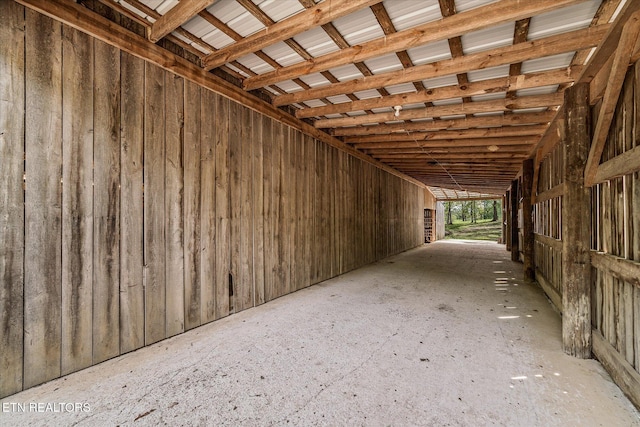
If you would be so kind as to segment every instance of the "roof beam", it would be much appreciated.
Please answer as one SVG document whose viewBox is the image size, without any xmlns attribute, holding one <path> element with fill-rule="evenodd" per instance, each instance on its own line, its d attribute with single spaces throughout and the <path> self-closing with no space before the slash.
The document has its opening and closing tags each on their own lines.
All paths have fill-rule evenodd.
<svg viewBox="0 0 640 427">
<path fill-rule="evenodd" d="M 182 0 L 165 14 L 158 19 L 147 31 L 147 38 L 153 43 L 155 43 L 190 19 L 211 4 L 215 0 Z"/>
<path fill-rule="evenodd" d="M 414 109 L 401 111 L 397 117 L 394 113 L 383 113 L 368 115 L 363 115 L 341 118 L 317 120 L 314 124 L 316 128 L 327 128 L 387 122 L 391 121 L 430 118 L 453 115 L 461 115 L 502 111 L 521 109 L 558 106 L 562 104 L 564 99 L 562 93 L 552 93 L 554 94 L 521 97 L 512 100 L 506 99 L 502 99 L 445 105 Z"/>
<path fill-rule="evenodd" d="M 382 124 L 341 128 L 333 129 L 332 134 L 335 136 L 346 136 L 380 134 L 386 134 L 413 131 L 435 131 L 451 129 L 466 129 L 482 127 L 504 127 L 548 123 L 553 119 L 556 113 L 553 111 L 546 111 L 537 113 L 516 113 L 509 115 L 496 115 L 455 119 L 447 119 L 389 124 Z"/>
<path fill-rule="evenodd" d="M 320 87 L 305 91 L 282 95 L 275 98 L 278 105 L 290 104 L 318 98 L 338 95 L 348 91 L 353 92 L 427 79 L 514 63 L 593 47 L 597 45 L 610 27 L 609 23 L 598 26 L 569 32 L 535 40 L 468 55 L 462 57 L 425 64 L 406 69 L 351 80 Z"/>
<path fill-rule="evenodd" d="M 475 154 L 471 156 L 467 154 L 432 153 L 427 151 L 422 154 L 417 154 L 413 153 L 409 154 L 395 154 L 373 155 L 372 157 L 384 162 L 385 160 L 398 159 L 407 159 L 411 160 L 422 159 L 435 159 L 439 160 L 444 159 L 451 160 L 455 160 L 459 159 L 464 160 L 474 159 L 479 160 L 516 159 L 524 159 L 528 156 L 525 154 L 509 154 L 495 153 Z"/>
<path fill-rule="evenodd" d="M 611 70 L 609 77 L 609 82 L 605 90 L 601 106 L 598 115 L 588 158 L 585 169 L 585 186 L 591 186 L 595 183 L 595 179 L 598 167 L 607 139 L 619 97 L 625 78 L 629 64 L 630 58 L 637 41 L 640 34 L 640 10 L 632 15 L 625 24 L 620 38 L 618 47 L 615 52 Z"/>
<path fill-rule="evenodd" d="M 371 149 L 387 149 L 425 147 L 433 147 L 463 146 L 468 147 L 479 146 L 486 147 L 492 145 L 500 146 L 505 145 L 518 145 L 529 146 L 535 143 L 538 138 L 530 137 L 478 138 L 466 139 L 462 140 L 452 139 L 446 139 L 422 140 L 416 141 L 409 138 L 402 140 L 383 142 L 364 142 L 355 144 L 355 148 L 360 150 Z"/>
<path fill-rule="evenodd" d="M 470 156 L 474 156 L 477 154 L 486 154 L 488 151 L 486 147 L 481 146 L 463 147 L 453 146 L 438 147 L 425 147 L 415 146 L 411 148 L 393 149 L 370 149 L 364 150 L 366 153 L 374 157 L 379 156 L 377 155 L 383 156 L 388 154 L 392 155 L 399 154 L 420 154 L 429 153 L 430 155 L 437 154 L 446 154 L 465 153 Z M 527 146 L 514 145 L 514 146 L 506 145 L 508 146 L 501 146 L 499 153 L 504 154 L 525 154 L 529 151 Z"/>
<path fill-rule="evenodd" d="M 548 125 L 533 125 L 531 126 L 517 126 L 497 128 L 461 130 L 451 130 L 431 132 L 397 133 L 382 135 L 366 135 L 346 137 L 343 141 L 352 144 L 371 142 L 383 142 L 403 140 L 410 140 L 423 141 L 443 139 L 462 140 L 469 139 L 526 136 L 533 136 L 539 138 L 545 131 Z"/>
<path fill-rule="evenodd" d="M 424 91 L 405 93 L 376 98 L 358 100 L 319 107 L 301 109 L 296 112 L 296 118 L 306 118 L 346 112 L 388 107 L 434 101 L 500 92 L 515 91 L 521 89 L 573 82 L 580 72 L 582 67 L 577 67 L 572 69 L 564 69 L 490 79 L 470 83 L 462 85 L 448 86 L 430 89 Z M 277 97 L 274 103 L 279 106 L 280 102 Z"/>
<path fill-rule="evenodd" d="M 366 7 L 378 3 L 383 0 L 354 0 L 346 1 L 327 0 L 318 4 L 314 8 L 305 10 L 293 16 L 268 27 L 260 31 L 203 58 L 202 65 L 206 71 L 220 66 L 228 62 L 271 45 L 291 38 L 297 34 L 322 25 Z"/>
<path fill-rule="evenodd" d="M 324 55 L 320 57 L 248 79 L 244 83 L 247 90 L 253 89 L 304 75 L 326 70 L 354 62 L 359 62 L 389 53 L 403 51 L 413 47 L 444 40 L 467 33 L 499 24 L 529 17 L 569 5 L 581 3 L 586 0 L 538 0 L 534 2 L 526 0 L 504 0 L 480 7 L 406 30 L 387 35 L 363 44 Z"/>
</svg>

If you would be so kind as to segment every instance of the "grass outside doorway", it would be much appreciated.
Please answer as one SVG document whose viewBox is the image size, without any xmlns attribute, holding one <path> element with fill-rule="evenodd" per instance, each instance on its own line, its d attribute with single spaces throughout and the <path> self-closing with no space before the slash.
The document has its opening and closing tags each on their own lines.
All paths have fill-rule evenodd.
<svg viewBox="0 0 640 427">
<path fill-rule="evenodd" d="M 445 239 L 485 240 L 497 242 L 501 237 L 501 229 L 502 225 L 500 221 L 493 221 L 489 219 L 477 220 L 477 223 L 465 222 L 458 220 L 454 220 L 453 224 L 445 224 Z"/>
</svg>

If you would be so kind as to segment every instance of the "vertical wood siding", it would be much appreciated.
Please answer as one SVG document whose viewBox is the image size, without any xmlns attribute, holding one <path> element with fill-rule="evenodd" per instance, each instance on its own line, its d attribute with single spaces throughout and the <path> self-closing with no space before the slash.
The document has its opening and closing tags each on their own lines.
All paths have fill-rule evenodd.
<svg viewBox="0 0 640 427">
<path fill-rule="evenodd" d="M 593 353 L 610 373 L 615 381 L 636 405 L 640 405 L 640 164 L 626 166 L 636 171 L 593 186 L 591 190 L 591 218 L 562 218 L 562 192 L 553 192 L 554 196 L 538 202 L 534 208 L 534 224 L 536 236 L 535 255 L 536 278 L 555 304 L 562 310 L 563 279 L 562 274 L 562 221 L 589 221 L 591 234 L 591 316 L 593 339 Z M 640 62 L 629 68 L 619 99 L 600 164 L 604 163 L 640 146 Z M 564 166 L 562 161 L 564 145 L 560 143 L 540 164 L 539 179 L 537 191 L 539 196 L 563 185 Z M 597 118 L 599 107 L 597 103 L 592 109 L 591 115 Z"/>
<path fill-rule="evenodd" d="M 640 171 L 604 182 L 594 187 L 592 194 L 593 229 L 592 234 L 592 250 L 602 253 L 592 268 L 593 315 L 592 322 L 594 328 L 636 371 L 640 372 L 640 356 L 639 351 L 640 331 L 640 275 L 630 277 L 611 270 L 608 266 L 612 260 L 638 266 L 640 261 Z M 601 164 L 640 145 L 640 63 L 636 63 L 628 72 L 618 103 L 602 158 Z"/>
<path fill-rule="evenodd" d="M 0 14 L 7 19 L 0 32 L 0 167 L 0 219 L 0 397 L 80 369 L 262 303 L 422 243 L 423 189 L 378 169 L 269 118 L 11 2 L 0 2 Z"/>
</svg>

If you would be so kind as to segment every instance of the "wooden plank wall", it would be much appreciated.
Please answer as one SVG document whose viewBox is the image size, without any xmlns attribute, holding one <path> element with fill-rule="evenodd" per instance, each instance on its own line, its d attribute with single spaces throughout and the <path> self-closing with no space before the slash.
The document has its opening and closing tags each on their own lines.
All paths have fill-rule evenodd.
<svg viewBox="0 0 640 427">
<path fill-rule="evenodd" d="M 562 184 L 564 174 L 563 153 L 563 144 L 558 144 L 540 164 L 538 185 L 536 194 L 538 194 L 534 208 L 534 228 L 535 244 L 534 251 L 535 255 L 534 262 L 536 273 L 536 279 L 545 289 L 558 309 L 561 310 L 562 278 L 562 194 L 557 194 L 557 190 Z M 550 192 L 556 190 L 556 195 Z"/>
<path fill-rule="evenodd" d="M 0 398 L 262 303 L 423 243 L 423 189 L 163 70 L 11 2 L 2 2 L 0 8 L 5 23 L 0 30 L 0 179 L 0 363 Z"/>
<path fill-rule="evenodd" d="M 562 312 L 562 221 L 589 221 L 591 228 L 591 312 L 594 356 L 599 359 L 615 381 L 636 405 L 640 405 L 640 158 L 637 154 L 626 158 L 625 169 L 633 172 L 599 183 L 591 188 L 591 218 L 562 218 L 563 180 L 563 144 L 559 143 L 540 164 L 539 179 L 537 190 L 537 202 L 534 208 L 535 250 L 536 278 L 557 308 Z M 640 62 L 629 68 L 618 103 L 600 164 L 607 162 L 629 152 L 640 145 Z M 592 108 L 592 116 L 598 117 L 599 103 Z"/>
<path fill-rule="evenodd" d="M 594 352 L 598 358 L 607 359 L 607 351 L 614 352 L 619 356 L 614 364 L 623 366 L 610 366 L 613 371 L 626 369 L 640 372 L 640 164 L 636 164 L 635 172 L 595 185 L 592 190 L 592 276 L 592 322 L 595 338 Z M 601 163 L 608 161 L 640 145 L 640 62 L 629 68 L 618 103 L 602 158 Z M 640 395 L 635 395 L 636 405 L 640 400 Z M 640 389 L 634 391 L 639 394 Z"/>
</svg>

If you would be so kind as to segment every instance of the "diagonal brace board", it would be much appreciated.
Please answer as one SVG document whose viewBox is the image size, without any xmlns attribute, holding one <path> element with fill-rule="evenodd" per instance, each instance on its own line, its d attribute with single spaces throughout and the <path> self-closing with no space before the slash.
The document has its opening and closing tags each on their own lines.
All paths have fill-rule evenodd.
<svg viewBox="0 0 640 427">
<path fill-rule="evenodd" d="M 158 19 L 152 26 L 147 28 L 147 34 L 148 38 L 151 42 L 155 43 L 190 19 L 212 3 L 215 0 L 183 0 Z"/>
<path fill-rule="evenodd" d="M 634 48 L 640 34 L 640 11 L 633 14 L 625 24 L 621 35 L 619 44 L 615 52 L 608 84 L 606 88 L 597 120 L 589 154 L 585 170 L 585 185 L 590 186 L 594 185 L 598 167 L 605 145 L 615 110 L 628 67 L 630 58 L 633 53 Z"/>
</svg>

